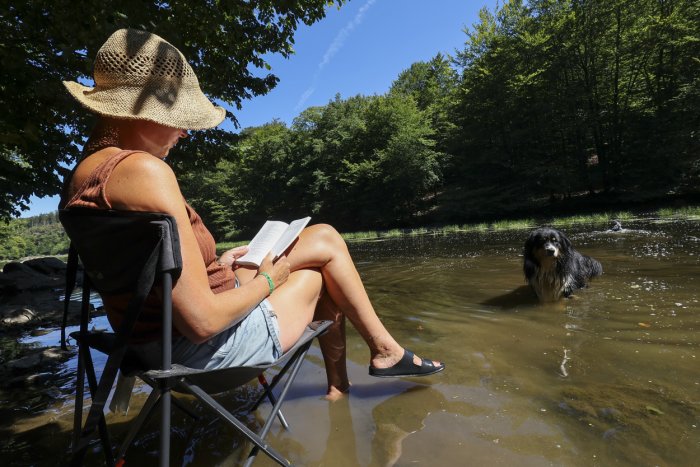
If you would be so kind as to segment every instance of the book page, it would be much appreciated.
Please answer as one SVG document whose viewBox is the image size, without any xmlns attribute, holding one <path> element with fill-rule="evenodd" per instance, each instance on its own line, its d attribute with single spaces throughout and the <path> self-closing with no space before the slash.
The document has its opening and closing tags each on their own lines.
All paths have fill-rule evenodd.
<svg viewBox="0 0 700 467">
<path fill-rule="evenodd" d="M 291 244 L 298 236 L 311 219 L 311 217 L 305 217 L 291 222 L 276 243 L 272 248 L 272 252 L 275 258 L 281 255 Z"/>
<path fill-rule="evenodd" d="M 259 265 L 272 248 L 288 226 L 286 223 L 279 221 L 267 221 L 251 241 L 248 246 L 249 250 L 248 253 L 235 261 L 240 264 L 248 264 Z"/>
</svg>

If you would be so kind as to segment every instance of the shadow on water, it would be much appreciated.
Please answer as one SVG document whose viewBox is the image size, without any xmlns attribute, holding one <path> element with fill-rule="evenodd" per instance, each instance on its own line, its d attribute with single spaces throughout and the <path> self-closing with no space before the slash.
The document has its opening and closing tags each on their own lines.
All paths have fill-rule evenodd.
<svg viewBox="0 0 700 467">
<path fill-rule="evenodd" d="M 504 311 L 517 309 L 520 306 L 531 306 L 533 307 L 539 304 L 537 298 L 529 286 L 523 285 L 501 295 L 488 298 L 480 303 L 483 305 L 504 310 Z"/>
<path fill-rule="evenodd" d="M 700 309 L 700 222 L 628 223 L 621 232 L 579 228 L 566 230 L 577 249 L 600 260 L 606 273 L 571 299 L 552 304 L 538 304 L 523 281 L 521 248 L 528 231 L 415 236 L 349 245 L 371 298 L 386 325 L 403 344 L 422 355 L 447 362 L 447 371 L 425 379 L 379 380 L 367 376 L 367 348 L 356 333 L 349 331 L 348 346 L 349 372 L 353 385 L 350 398 L 331 404 L 322 399 L 325 386 L 322 357 L 314 347 L 284 407 L 293 429 L 288 433 L 275 424 L 268 439 L 296 465 L 347 465 L 567 465 L 694 465 L 700 456 L 700 374 L 698 368 Z M 75 387 L 71 377 L 73 360 L 56 369 L 55 394 L 37 406 L 27 401 L 2 408 L 11 415 L 0 427 L 7 441 L 1 452 L 4 465 L 55 465 L 57 456 L 67 452 Z M 194 422 L 176 410 L 173 417 L 173 456 L 182 465 L 237 465 L 248 451 L 242 440 L 188 397 L 178 396 L 203 418 Z M 133 465 L 151 464 L 157 456 L 158 433 L 157 420 L 149 424 L 127 458 Z M 252 385 L 224 396 L 223 404 L 243 415 L 258 387 Z M 139 393 L 128 415 L 106 415 L 117 440 L 147 396 Z M 260 414 L 243 416 L 249 426 L 256 429 L 264 422 Z M 102 461 L 98 448 L 88 456 L 91 464 Z M 272 465 L 261 458 L 255 465 Z"/>
</svg>

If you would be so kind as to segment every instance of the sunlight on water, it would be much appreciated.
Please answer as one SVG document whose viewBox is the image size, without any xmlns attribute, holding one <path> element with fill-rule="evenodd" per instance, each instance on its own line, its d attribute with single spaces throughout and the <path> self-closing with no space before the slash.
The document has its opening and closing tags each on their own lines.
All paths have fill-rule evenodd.
<svg viewBox="0 0 700 467">
<path fill-rule="evenodd" d="M 323 400 L 325 381 L 320 351 L 313 349 L 284 408 L 293 429 L 287 433 L 276 424 L 267 440 L 297 465 L 566 465 L 693 465 L 700 456 L 700 386 L 698 330 L 700 323 L 700 222 L 630 223 L 624 231 L 565 229 L 579 250 L 600 260 L 606 273 L 570 300 L 544 305 L 536 303 L 523 281 L 521 248 L 528 231 L 415 236 L 351 244 L 351 250 L 377 311 L 398 340 L 418 354 L 447 362 L 447 371 L 425 379 L 381 380 L 367 376 L 368 350 L 355 332 L 349 331 L 349 371 L 353 384 L 350 398 L 332 405 Z M 183 401 L 204 417 L 195 423 L 177 411 L 173 412 L 173 456 L 185 465 L 235 465 L 247 454 L 239 438 L 185 396 Z M 68 444 L 74 382 L 63 385 L 56 406 L 32 416 L 53 426 L 54 440 L 38 442 L 65 454 Z M 130 453 L 133 464 L 153 463 L 158 443 L 157 423 L 150 424 Z M 225 405 L 243 413 L 255 385 L 226 396 Z M 117 438 L 137 411 L 138 405 L 127 415 L 107 415 Z M 264 421 L 258 413 L 246 417 L 246 424 L 257 429 Z M 47 431 L 35 427 L 25 435 L 36 440 Z M 40 342 L 55 345 L 55 335 L 49 334 Z M 273 465 L 261 457 L 255 465 Z M 89 458 L 100 463 L 99 451 Z M 143 404 L 144 393 L 134 397 Z"/>
</svg>

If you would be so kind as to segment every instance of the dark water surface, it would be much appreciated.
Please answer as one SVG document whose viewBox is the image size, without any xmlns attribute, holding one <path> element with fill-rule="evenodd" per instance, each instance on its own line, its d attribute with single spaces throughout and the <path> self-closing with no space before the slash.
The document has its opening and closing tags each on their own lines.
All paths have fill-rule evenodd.
<svg viewBox="0 0 700 467">
<path fill-rule="evenodd" d="M 447 362 L 446 372 L 423 379 L 385 380 L 367 376 L 368 351 L 354 330 L 349 335 L 349 370 L 353 386 L 349 399 L 331 404 L 323 400 L 325 379 L 320 352 L 314 348 L 286 402 L 284 412 L 292 427 L 290 433 L 275 424 L 268 441 L 297 465 L 417 465 L 578 466 L 699 465 L 700 453 L 700 222 L 655 223 L 646 221 L 626 225 L 627 231 L 610 234 L 599 227 L 566 229 L 579 250 L 600 260 L 606 273 L 574 298 L 550 305 L 537 305 L 523 286 L 521 248 L 528 231 L 412 237 L 351 244 L 351 250 L 370 295 L 385 324 L 403 344 L 420 354 Z M 68 447 L 74 389 L 69 365 L 55 376 L 55 402 L 17 407 L 12 422 L 13 439 L 1 455 L 11 463 L 53 465 Z M 205 417 L 195 423 L 175 411 L 173 456 L 177 465 L 236 465 L 242 457 L 241 439 L 186 398 L 182 399 Z M 157 422 L 150 424 L 126 459 L 133 465 L 148 465 L 155 459 L 158 442 Z M 258 390 L 253 386 L 228 395 L 224 405 L 244 410 L 247 396 Z M 117 437 L 139 408 L 135 405 L 127 417 L 109 414 L 108 419 Z M 255 413 L 246 422 L 256 429 L 264 420 Z M 89 455 L 92 464 L 102 461 L 98 451 Z M 273 465 L 261 456 L 255 465 Z M 146 394 L 134 397 L 142 403 Z"/>
</svg>

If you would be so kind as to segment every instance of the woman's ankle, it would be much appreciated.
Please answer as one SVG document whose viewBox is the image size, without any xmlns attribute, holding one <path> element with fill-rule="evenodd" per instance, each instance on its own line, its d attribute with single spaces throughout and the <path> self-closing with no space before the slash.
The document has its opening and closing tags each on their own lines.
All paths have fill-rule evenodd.
<svg viewBox="0 0 700 467">
<path fill-rule="evenodd" d="M 397 355 L 401 356 L 403 352 L 403 347 L 388 333 L 385 335 L 371 336 L 367 342 L 371 354 L 371 358 L 381 358 L 392 357 Z"/>
<path fill-rule="evenodd" d="M 333 385 L 329 385 L 325 398 L 330 401 L 335 401 L 341 399 L 345 397 L 349 394 L 351 384 L 348 382 L 344 387 L 342 386 L 338 387 Z"/>
</svg>

